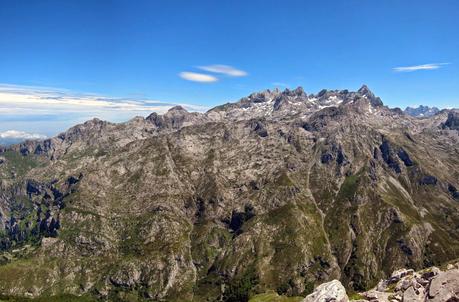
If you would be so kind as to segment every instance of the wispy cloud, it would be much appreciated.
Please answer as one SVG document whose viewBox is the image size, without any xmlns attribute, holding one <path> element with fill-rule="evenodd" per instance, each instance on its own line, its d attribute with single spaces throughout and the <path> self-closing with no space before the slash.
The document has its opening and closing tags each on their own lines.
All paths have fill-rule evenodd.
<svg viewBox="0 0 459 302">
<path fill-rule="evenodd" d="M 412 66 L 394 67 L 393 70 L 397 72 L 411 72 L 421 70 L 433 70 L 438 69 L 445 65 L 449 65 L 451 63 L 430 63 L 428 64 L 416 65 Z"/>
<path fill-rule="evenodd" d="M 189 81 L 205 83 L 210 83 L 218 81 L 218 80 L 219 79 L 214 76 L 206 74 L 201 73 L 189 72 L 183 72 L 179 73 L 179 75 L 181 78 Z"/>
<path fill-rule="evenodd" d="M 168 102 L 145 98 L 117 98 L 100 95 L 78 93 L 63 89 L 14 85 L 0 83 L 0 131 L 9 130 L 4 135 L 10 135 L 22 134 L 18 132 L 10 132 L 11 129 L 28 133 L 44 133 L 50 136 L 54 135 L 74 125 L 95 117 L 114 122 L 124 122 L 136 116 L 146 116 L 153 112 L 164 113 L 173 106 L 180 105 L 190 111 L 202 112 L 208 110 L 207 106 L 192 105 L 179 102 Z M 0 138 L 4 140 L 9 138 Z"/>
<path fill-rule="evenodd" d="M 187 109 L 193 111 L 205 111 L 208 107 L 195 105 L 158 101 L 160 100 L 144 99 L 116 98 L 98 95 L 88 94 L 81 94 L 59 89 L 0 84 L 0 114 L 23 114 L 30 113 L 37 114 L 41 113 L 46 114 L 52 114 L 60 111 L 77 112 L 101 113 L 106 112 L 117 112 L 146 113 L 154 111 L 161 113 L 176 105 L 181 105 Z"/>
<path fill-rule="evenodd" d="M 39 134 L 31 133 L 22 131 L 12 130 L 8 130 L 6 131 L 0 132 L 0 139 L 24 139 L 22 140 L 31 139 L 43 139 L 47 137 L 47 136 Z"/>
<path fill-rule="evenodd" d="M 226 65 L 222 65 L 216 64 L 218 65 L 199 66 L 196 68 L 209 72 L 214 73 L 221 74 L 232 77 L 243 77 L 249 75 L 246 71 L 238 69 L 234 67 Z"/>
</svg>

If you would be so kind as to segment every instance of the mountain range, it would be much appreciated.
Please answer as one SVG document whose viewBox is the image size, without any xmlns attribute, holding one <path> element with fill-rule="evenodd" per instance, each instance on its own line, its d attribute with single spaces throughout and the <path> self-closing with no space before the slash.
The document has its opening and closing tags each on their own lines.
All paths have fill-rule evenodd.
<svg viewBox="0 0 459 302">
<path fill-rule="evenodd" d="M 420 105 L 421 106 L 415 107 L 407 107 L 404 111 L 406 114 L 417 117 L 430 117 L 436 114 L 441 110 L 436 107 L 432 107 Z"/>
<path fill-rule="evenodd" d="M 308 94 L 300 87 L 294 90 L 267 90 L 252 94 L 236 102 L 218 106 L 205 113 L 191 113 L 177 105 L 162 116 L 156 113 L 117 124 L 94 119 L 73 127 L 53 138 L 28 141 L 0 149 L 0 294 L 9 297 L 47 297 L 65 295 L 112 301 L 248 301 L 250 296 L 272 290 L 286 296 L 306 296 L 319 284 L 338 278 L 349 291 L 365 291 L 400 267 L 416 269 L 443 264 L 459 256 L 459 109 L 442 110 L 432 115 L 423 110 L 424 118 L 412 117 L 421 114 L 389 108 L 365 85 L 357 91 L 323 90 L 316 94 Z"/>
</svg>

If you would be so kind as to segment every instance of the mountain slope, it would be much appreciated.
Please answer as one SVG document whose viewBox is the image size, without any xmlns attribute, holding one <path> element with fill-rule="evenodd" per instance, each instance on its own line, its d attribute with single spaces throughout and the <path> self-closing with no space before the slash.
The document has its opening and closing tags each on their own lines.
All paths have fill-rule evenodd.
<svg viewBox="0 0 459 302">
<path fill-rule="evenodd" d="M 353 290 L 365 290 L 399 267 L 421 268 L 459 257 L 459 142 L 456 111 L 445 111 L 426 119 L 416 119 L 387 107 L 365 85 L 357 92 L 324 90 L 316 95 L 307 95 L 302 89 L 259 92 L 234 103 L 217 107 L 204 114 L 188 112 L 177 106 L 164 115 L 153 114 L 145 119 L 137 118 L 122 124 L 113 124 L 95 119 L 74 127 L 54 138 L 42 141 L 30 141 L 1 151 L 0 246 L 3 253 L 0 269 L 0 294 L 29 296 L 88 293 L 99 298 L 113 300 L 143 299 L 175 301 L 245 301 L 250 293 L 274 290 L 280 294 L 303 295 L 310 292 L 315 285 L 337 278 Z"/>
</svg>

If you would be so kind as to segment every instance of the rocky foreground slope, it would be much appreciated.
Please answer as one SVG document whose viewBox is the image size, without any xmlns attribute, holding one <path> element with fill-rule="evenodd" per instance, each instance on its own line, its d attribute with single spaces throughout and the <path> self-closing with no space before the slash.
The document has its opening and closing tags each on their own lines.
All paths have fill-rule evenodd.
<svg viewBox="0 0 459 302">
<path fill-rule="evenodd" d="M 399 109 L 389 109 L 364 85 L 358 92 L 325 90 L 310 96 L 301 89 L 255 93 L 237 102 L 219 106 L 203 114 L 186 112 L 182 107 L 174 107 L 164 115 L 152 114 L 146 118 L 138 117 L 120 125 L 95 119 L 74 127 L 56 137 L 42 141 L 31 141 L 0 150 L 0 295 L 33 297 L 68 294 L 112 301 L 247 301 L 250 296 L 272 290 L 284 296 L 306 296 L 319 284 L 337 279 L 350 291 L 368 290 L 400 267 L 419 269 L 444 263 L 459 256 L 459 111 L 444 110 L 431 117 L 420 119 L 406 115 Z"/>
<path fill-rule="evenodd" d="M 459 263 L 454 264 L 449 263 L 444 271 L 436 267 L 431 267 L 415 273 L 412 269 L 401 269 L 393 272 L 389 278 L 381 280 L 374 288 L 368 291 L 360 293 L 355 293 L 348 295 L 345 288 L 337 279 L 320 285 L 309 295 L 303 299 L 299 297 L 291 298 L 292 301 L 311 302 L 347 302 L 349 301 L 360 302 L 370 301 L 377 302 L 450 302 L 459 301 Z M 267 293 L 254 296 L 249 302 L 282 302 L 282 298 L 288 302 L 288 298 L 277 295 L 273 293 Z"/>
</svg>

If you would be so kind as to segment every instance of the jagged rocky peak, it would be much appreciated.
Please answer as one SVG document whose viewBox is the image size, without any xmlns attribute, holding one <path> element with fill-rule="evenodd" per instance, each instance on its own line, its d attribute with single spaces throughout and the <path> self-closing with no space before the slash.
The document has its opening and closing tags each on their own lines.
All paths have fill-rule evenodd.
<svg viewBox="0 0 459 302">
<path fill-rule="evenodd" d="M 252 103 L 260 103 L 269 102 L 281 98 L 292 98 L 296 99 L 299 98 L 303 99 L 307 99 L 307 95 L 302 87 L 300 86 L 292 90 L 287 88 L 283 91 L 280 91 L 277 87 L 273 90 L 268 89 L 250 94 L 248 97 L 242 98 L 239 102 L 243 104 Z"/>
<path fill-rule="evenodd" d="M 376 107 L 382 107 L 383 103 L 379 97 L 375 96 L 373 92 L 364 84 L 357 92 L 353 92 L 346 89 L 344 90 L 330 90 L 324 89 L 315 95 L 310 95 L 309 101 L 318 104 L 318 109 L 321 109 L 325 107 L 336 106 L 343 104 L 351 104 L 356 103 L 361 105 L 363 100 L 364 101 L 368 102 L 371 106 Z"/>
<path fill-rule="evenodd" d="M 368 88 L 368 86 L 364 84 L 361 88 L 357 91 L 360 95 L 369 99 L 371 104 L 372 105 L 376 107 L 383 106 L 383 102 L 382 101 L 379 97 L 375 96 L 373 92 Z"/>
<path fill-rule="evenodd" d="M 364 84 L 358 89 L 360 90 L 356 91 L 362 95 L 371 95 L 375 96 L 374 95 L 371 91 L 366 84 Z"/>
<path fill-rule="evenodd" d="M 141 116 L 135 116 L 128 121 L 123 124 L 125 124 L 131 126 L 140 126 L 144 125 L 146 120 Z"/>
<path fill-rule="evenodd" d="M 101 120 L 98 118 L 94 118 L 87 121 L 82 124 L 77 125 L 58 135 L 58 138 L 65 140 L 76 140 L 85 138 L 101 131 L 109 125 L 112 124 L 108 122 Z"/>
<path fill-rule="evenodd" d="M 164 115 L 165 118 L 176 119 L 185 119 L 186 116 L 191 115 L 188 111 L 181 106 L 177 105 L 169 109 Z"/>
<path fill-rule="evenodd" d="M 417 107 L 412 107 L 408 106 L 404 111 L 405 114 L 416 117 L 429 117 L 434 115 L 440 112 L 440 109 L 436 107 L 432 107 L 421 105 Z"/>
<path fill-rule="evenodd" d="M 166 114 L 169 113 L 175 113 L 179 112 L 184 113 L 188 113 L 188 111 L 186 109 L 179 105 L 177 105 L 173 107 L 168 110 Z"/>
<path fill-rule="evenodd" d="M 251 103 L 261 103 L 269 101 L 271 101 L 277 96 L 281 93 L 280 92 L 277 88 L 273 90 L 268 89 L 258 92 L 253 93 L 248 96 L 248 97 L 241 99 L 241 101 L 239 102 L 246 103 L 244 102 Z"/>
<path fill-rule="evenodd" d="M 178 129 L 182 127 L 201 122 L 205 120 L 204 114 L 194 112 L 190 113 L 183 106 L 178 105 L 169 109 L 165 114 L 161 115 L 155 112 L 154 112 L 147 117 L 146 120 L 152 123 L 159 129 Z"/>
<path fill-rule="evenodd" d="M 153 112 L 145 119 L 151 121 L 157 119 L 158 116 L 169 116 L 178 115 L 189 114 L 189 112 L 183 107 L 179 105 L 177 105 L 172 107 L 163 115 L 156 113 L 158 112 Z"/>
<path fill-rule="evenodd" d="M 307 98 L 307 95 L 304 90 L 301 86 L 298 86 L 296 89 L 292 90 L 291 90 L 287 88 L 282 92 L 282 95 L 294 97 L 302 97 Z"/>
<path fill-rule="evenodd" d="M 364 113 L 368 112 L 373 113 L 379 111 L 373 109 L 378 109 L 384 107 L 380 98 L 374 95 L 365 84 L 358 91 L 340 90 L 330 90 L 324 89 L 316 94 L 307 94 L 302 87 L 298 87 L 292 90 L 287 88 L 283 92 L 278 89 L 270 90 L 265 90 L 251 94 L 234 103 L 229 103 L 213 108 L 204 115 L 212 120 L 241 120 L 255 118 L 280 119 L 285 119 L 302 116 L 306 116 L 328 107 L 338 107 L 344 105 L 349 105 L 353 107 L 353 111 Z"/>
</svg>

